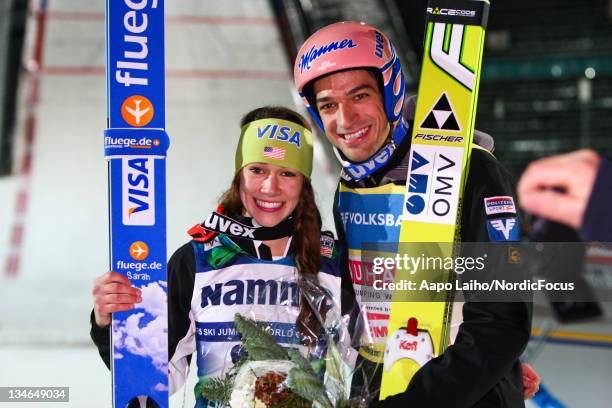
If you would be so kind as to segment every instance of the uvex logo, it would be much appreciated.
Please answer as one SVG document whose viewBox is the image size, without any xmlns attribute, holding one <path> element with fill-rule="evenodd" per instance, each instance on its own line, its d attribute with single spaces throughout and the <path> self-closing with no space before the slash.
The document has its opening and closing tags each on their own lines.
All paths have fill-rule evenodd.
<svg viewBox="0 0 612 408">
<path fill-rule="evenodd" d="M 223 217 L 216 213 L 212 213 L 204 222 L 204 227 L 208 229 L 227 234 L 240 237 L 246 238 L 255 239 L 254 235 L 255 229 L 233 221 L 227 218 Z"/>
<path fill-rule="evenodd" d="M 375 49 L 375 55 L 380 58 L 383 58 L 383 54 L 384 40 L 382 34 L 376 30 L 375 35 L 375 40 L 376 44 Z"/>
<path fill-rule="evenodd" d="M 142 157 L 128 159 L 122 159 L 122 204 L 123 202 L 122 219 L 124 225 L 155 225 L 154 186 L 154 159 Z"/>
<path fill-rule="evenodd" d="M 386 164 L 390 157 L 393 152 L 393 147 L 388 145 L 384 148 L 372 158 L 365 162 L 358 164 L 351 164 L 348 166 L 344 167 L 344 169 L 353 179 L 358 180 L 369 174 L 371 174 L 373 171 Z"/>
</svg>

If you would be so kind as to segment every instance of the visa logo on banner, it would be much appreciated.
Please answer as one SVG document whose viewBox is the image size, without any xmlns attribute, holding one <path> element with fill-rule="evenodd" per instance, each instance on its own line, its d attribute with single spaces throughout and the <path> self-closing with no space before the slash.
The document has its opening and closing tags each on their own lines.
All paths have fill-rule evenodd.
<svg viewBox="0 0 612 408">
<path fill-rule="evenodd" d="M 150 226 L 155 225 L 155 208 L 154 159 L 145 157 L 122 158 L 122 220 L 124 225 L 139 226 Z"/>
<path fill-rule="evenodd" d="M 457 147 L 421 145 L 414 145 L 411 154 L 409 177 L 406 184 L 407 196 L 403 214 L 404 220 L 441 224 L 454 225 L 456 221 L 456 215 L 459 196 L 463 158 L 463 148 Z"/>
</svg>

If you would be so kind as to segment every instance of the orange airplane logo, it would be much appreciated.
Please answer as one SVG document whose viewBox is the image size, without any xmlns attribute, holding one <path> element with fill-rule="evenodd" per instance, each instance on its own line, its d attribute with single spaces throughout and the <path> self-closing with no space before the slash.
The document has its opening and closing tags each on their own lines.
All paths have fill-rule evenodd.
<svg viewBox="0 0 612 408">
<path fill-rule="evenodd" d="M 149 253 L 149 249 L 148 247 L 144 242 L 140 241 L 136 241 L 131 244 L 129 248 L 129 252 L 131 257 L 135 260 L 140 261 L 146 259 Z"/>
<path fill-rule="evenodd" d="M 145 126 L 152 120 L 154 113 L 154 109 L 150 100 L 143 96 L 138 95 L 134 95 L 125 99 L 121 108 L 121 113 L 123 118 L 130 126 L 137 127 Z"/>
</svg>

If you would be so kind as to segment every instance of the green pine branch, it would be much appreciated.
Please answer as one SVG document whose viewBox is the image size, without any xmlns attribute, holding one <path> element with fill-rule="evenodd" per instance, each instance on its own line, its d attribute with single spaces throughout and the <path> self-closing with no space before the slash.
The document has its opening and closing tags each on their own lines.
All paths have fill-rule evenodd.
<svg viewBox="0 0 612 408">
<path fill-rule="evenodd" d="M 284 348 L 278 344 L 274 337 L 260 328 L 252 321 L 243 317 L 237 313 L 234 318 L 235 327 L 241 335 L 244 346 L 249 356 L 249 360 L 288 360 L 289 356 Z"/>
<path fill-rule="evenodd" d="M 233 376 L 229 374 L 222 378 L 202 378 L 196 386 L 196 392 L 200 394 L 209 401 L 213 401 L 221 403 L 228 406 L 233 386 Z"/>
</svg>

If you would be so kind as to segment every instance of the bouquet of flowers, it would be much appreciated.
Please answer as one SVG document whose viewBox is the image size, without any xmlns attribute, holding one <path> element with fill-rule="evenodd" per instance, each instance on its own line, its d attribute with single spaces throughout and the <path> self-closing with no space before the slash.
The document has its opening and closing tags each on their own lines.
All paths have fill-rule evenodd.
<svg viewBox="0 0 612 408">
<path fill-rule="evenodd" d="M 356 351 L 352 348 L 346 331 L 348 317 L 337 314 L 324 320 L 317 314 L 323 330 L 319 343 L 325 351 L 317 358 L 305 358 L 297 348 L 281 346 L 272 335 L 254 321 L 236 313 L 234 319 L 235 329 L 240 333 L 242 346 L 245 352 L 235 364 L 233 368 L 222 377 L 203 377 L 195 389 L 207 400 L 226 407 L 237 408 L 357 408 L 366 407 L 369 399 L 362 395 L 351 398 L 351 384 L 356 356 Z M 320 291 L 315 286 L 314 290 L 305 290 L 311 295 Z M 306 295 L 307 301 L 311 302 L 314 297 Z"/>
</svg>

